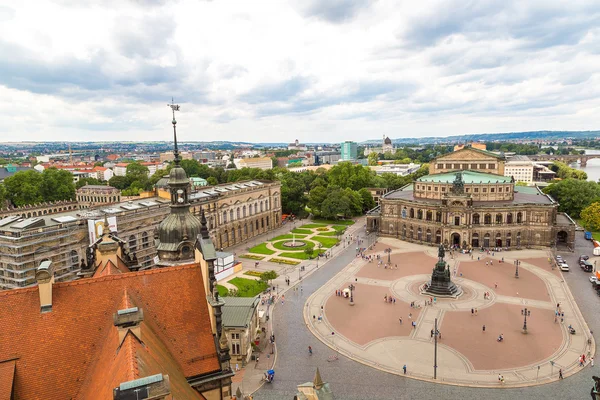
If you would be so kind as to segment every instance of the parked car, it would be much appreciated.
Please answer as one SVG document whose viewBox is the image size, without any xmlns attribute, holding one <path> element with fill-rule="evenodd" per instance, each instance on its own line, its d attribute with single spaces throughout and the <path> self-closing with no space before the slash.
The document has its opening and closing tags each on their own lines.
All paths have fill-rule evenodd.
<svg viewBox="0 0 600 400">
<path fill-rule="evenodd" d="M 592 284 L 598 284 L 598 280 L 596 276 L 592 275 L 591 275 L 589 279 Z"/>
<path fill-rule="evenodd" d="M 563 262 L 564 263 L 559 263 L 559 267 L 561 271 L 567 271 L 567 272 L 569 271 L 569 267 L 568 264 Z"/>
<path fill-rule="evenodd" d="M 579 260 L 587 260 L 585 261 L 589 260 L 589 256 L 587 255 L 580 255 Z"/>
</svg>

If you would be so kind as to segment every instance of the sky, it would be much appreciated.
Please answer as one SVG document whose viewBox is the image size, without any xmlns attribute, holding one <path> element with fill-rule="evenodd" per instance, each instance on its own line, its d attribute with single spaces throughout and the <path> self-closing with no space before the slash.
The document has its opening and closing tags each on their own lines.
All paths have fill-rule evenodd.
<svg viewBox="0 0 600 400">
<path fill-rule="evenodd" d="M 179 140 L 185 141 L 312 142 L 364 141 L 369 139 L 441 136 L 474 133 L 543 130 L 600 130 L 600 1 L 504 0 L 389 1 L 385 0 L 211 0 L 25 0 L 0 2 L 0 141 L 125 141 L 170 140 L 172 115 L 166 106 L 173 97 L 182 110 L 177 114 Z"/>
</svg>

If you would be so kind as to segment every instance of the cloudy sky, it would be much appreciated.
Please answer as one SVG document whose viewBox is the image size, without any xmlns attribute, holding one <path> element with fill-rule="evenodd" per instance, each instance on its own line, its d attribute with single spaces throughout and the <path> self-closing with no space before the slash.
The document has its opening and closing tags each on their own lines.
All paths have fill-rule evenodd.
<svg viewBox="0 0 600 400">
<path fill-rule="evenodd" d="M 53 0 L 0 0 L 0 140 L 169 140 L 170 111 L 166 106 L 172 95 L 182 107 L 177 119 L 181 140 L 223 140 L 261 142 L 303 141 L 310 142 L 377 139 L 384 134 L 393 138 L 533 130 L 577 130 L 600 129 L 600 1 L 504 0 L 389 1 L 385 0 L 211 0 Z"/>
</svg>

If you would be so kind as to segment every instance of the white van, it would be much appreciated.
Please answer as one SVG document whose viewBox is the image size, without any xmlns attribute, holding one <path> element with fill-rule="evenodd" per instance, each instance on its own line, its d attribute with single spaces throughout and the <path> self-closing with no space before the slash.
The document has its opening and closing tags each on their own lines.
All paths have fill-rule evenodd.
<svg viewBox="0 0 600 400">
<path fill-rule="evenodd" d="M 569 271 L 569 267 L 568 264 L 564 263 L 560 263 L 562 264 L 559 264 L 559 267 L 561 271 L 567 271 L 567 272 Z"/>
</svg>

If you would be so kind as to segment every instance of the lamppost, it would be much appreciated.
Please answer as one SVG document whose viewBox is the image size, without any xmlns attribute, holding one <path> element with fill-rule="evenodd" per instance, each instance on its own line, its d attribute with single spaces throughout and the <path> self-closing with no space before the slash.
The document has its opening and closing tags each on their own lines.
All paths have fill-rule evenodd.
<svg viewBox="0 0 600 400">
<path fill-rule="evenodd" d="M 515 278 L 519 278 L 519 274 L 518 269 L 520 262 L 519 260 L 515 260 L 515 264 L 516 268 L 515 273 Z"/>
<path fill-rule="evenodd" d="M 353 291 L 355 288 L 356 287 L 352 284 L 349 285 L 350 293 L 350 306 L 354 306 L 353 295 Z"/>
<path fill-rule="evenodd" d="M 521 310 L 521 313 L 524 317 L 523 333 L 525 334 L 529 333 L 527 331 L 527 317 L 530 316 L 531 311 L 526 308 L 525 308 Z"/>
<path fill-rule="evenodd" d="M 434 325 L 434 379 L 437 379 L 437 347 L 438 337 L 437 318 L 435 318 Z"/>
</svg>

